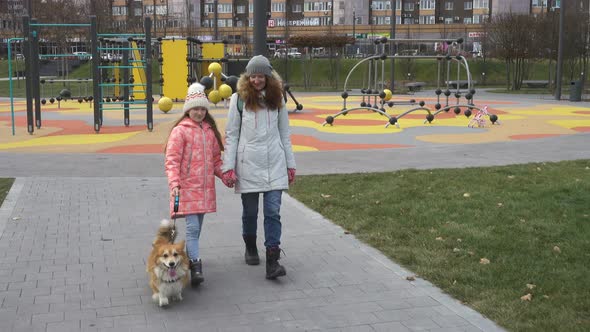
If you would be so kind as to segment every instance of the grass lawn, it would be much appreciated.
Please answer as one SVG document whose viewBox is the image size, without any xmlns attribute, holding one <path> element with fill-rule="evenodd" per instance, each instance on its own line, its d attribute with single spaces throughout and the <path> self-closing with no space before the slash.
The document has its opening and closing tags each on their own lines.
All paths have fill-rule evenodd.
<svg viewBox="0 0 590 332">
<path fill-rule="evenodd" d="M 289 193 L 302 202 L 417 274 L 506 328 L 515 331 L 589 331 L 590 325 L 590 159 L 555 163 L 541 163 L 485 168 L 406 170 L 388 173 L 308 176 L 299 177 Z M 531 293 L 531 301 L 520 298 Z"/>
<path fill-rule="evenodd" d="M 12 185 L 15 179 L 11 178 L 0 178 L 0 206 L 1 206 Z"/>
</svg>

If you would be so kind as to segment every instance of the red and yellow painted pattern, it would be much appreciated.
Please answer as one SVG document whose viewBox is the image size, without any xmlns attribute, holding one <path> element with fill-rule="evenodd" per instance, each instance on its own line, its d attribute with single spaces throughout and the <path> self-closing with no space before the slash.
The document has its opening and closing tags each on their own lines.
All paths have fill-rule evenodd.
<svg viewBox="0 0 590 332">
<path fill-rule="evenodd" d="M 488 126 L 466 130 L 469 119 L 461 115 L 456 115 L 452 112 L 438 114 L 432 124 L 424 123 L 426 112 L 422 111 L 411 113 L 399 119 L 400 127 L 390 126 L 386 128 L 387 118 L 377 113 L 366 111 L 352 111 L 348 115 L 336 117 L 333 126 L 323 126 L 326 116 L 336 114 L 342 107 L 342 100 L 337 96 L 323 96 L 318 94 L 297 97 L 304 106 L 304 111 L 290 114 L 290 122 L 293 134 L 292 138 L 295 151 L 355 150 L 363 149 L 406 148 L 413 146 L 396 142 L 397 134 L 411 128 L 416 141 L 427 143 L 466 144 L 477 144 L 502 141 L 522 140 L 590 132 L 590 107 L 573 107 L 569 104 L 521 103 L 492 100 L 477 100 L 477 106 L 490 105 L 489 111 L 499 116 L 501 125 Z M 99 134 L 94 133 L 92 108 L 88 102 L 80 104 L 75 101 L 62 102 L 58 109 L 57 103 L 43 106 L 42 128 L 36 129 L 31 136 L 26 131 L 26 106 L 23 100 L 15 103 L 15 117 L 16 135 L 12 136 L 10 102 L 0 102 L 0 152 L 120 153 L 162 153 L 171 125 L 181 115 L 182 103 L 176 104 L 171 112 L 163 113 L 157 110 L 157 104 L 154 105 L 154 130 L 150 133 L 146 128 L 145 112 L 132 111 L 130 121 L 132 125 L 128 127 L 123 126 L 123 111 L 104 111 L 104 124 Z M 227 108 L 220 103 L 210 109 L 223 133 L 225 127 Z M 396 106 L 387 110 L 390 115 L 395 116 L 411 108 L 410 106 Z M 429 127 L 448 127 L 447 134 L 438 134 Z M 434 111 L 435 98 L 425 98 L 426 105 Z M 360 98 L 355 99 L 347 101 L 349 109 L 360 103 Z M 369 142 L 365 139 L 371 135 L 381 135 Z M 359 135 L 367 135 L 361 140 Z M 458 128 L 454 134 L 452 128 Z M 289 108 L 294 107 L 290 101 Z"/>
</svg>

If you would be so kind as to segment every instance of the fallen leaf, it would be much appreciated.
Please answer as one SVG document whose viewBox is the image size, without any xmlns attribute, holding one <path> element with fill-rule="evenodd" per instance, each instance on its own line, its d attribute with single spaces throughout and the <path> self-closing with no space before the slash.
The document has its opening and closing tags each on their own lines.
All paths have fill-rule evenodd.
<svg viewBox="0 0 590 332">
<path fill-rule="evenodd" d="M 376 201 L 375 202 L 376 205 L 380 204 L 380 201 L 378 200 Z"/>
<path fill-rule="evenodd" d="M 458 248 L 453 248 L 453 252 L 459 252 L 462 250 Z"/>
<path fill-rule="evenodd" d="M 332 196 L 328 194 L 321 194 L 321 197 L 325 198 L 329 198 Z"/>
<path fill-rule="evenodd" d="M 462 239 L 461 238 L 457 238 L 457 242 L 462 242 Z"/>
<path fill-rule="evenodd" d="M 415 281 L 415 276 L 408 276 L 407 275 L 406 280 L 411 281 Z"/>
<path fill-rule="evenodd" d="M 439 241 L 443 241 L 444 240 L 443 237 L 436 237 L 435 240 Z"/>
<path fill-rule="evenodd" d="M 590 170 L 590 167 L 586 166 L 588 167 L 585 167 L 586 170 Z"/>
<path fill-rule="evenodd" d="M 436 231 L 436 229 L 432 228 L 430 228 L 429 231 L 431 233 L 435 233 Z"/>
<path fill-rule="evenodd" d="M 487 265 L 485 264 L 490 264 L 490 260 L 486 258 L 481 258 L 480 260 L 480 264 Z"/>
<path fill-rule="evenodd" d="M 529 289 L 533 289 L 537 286 L 534 284 L 526 284 L 527 288 Z"/>
<path fill-rule="evenodd" d="M 500 202 L 498 203 L 497 204 L 498 207 L 502 207 L 503 205 L 504 204 Z"/>
<path fill-rule="evenodd" d="M 529 293 L 525 295 L 520 298 L 521 300 L 526 301 L 531 301 L 532 299 L 532 294 Z"/>
<path fill-rule="evenodd" d="M 472 256 L 474 255 L 474 252 L 472 251 L 468 251 L 467 253 Z"/>
<path fill-rule="evenodd" d="M 543 295 L 543 298 L 548 299 L 549 299 L 549 296 L 547 295 Z"/>
<path fill-rule="evenodd" d="M 541 168 L 539 167 L 535 168 L 538 170 L 536 171 L 541 171 Z"/>
<path fill-rule="evenodd" d="M 22 219 L 20 218 L 22 217 L 13 217 L 12 220 L 15 221 Z"/>
<path fill-rule="evenodd" d="M 561 253 L 561 251 L 559 247 L 558 246 L 554 246 L 553 248 L 553 252 L 554 251 L 558 253 Z"/>
<path fill-rule="evenodd" d="M 457 280 L 454 280 L 453 283 L 453 285 L 457 284 Z"/>
<path fill-rule="evenodd" d="M 526 221 L 526 220 L 521 218 L 520 221 L 521 223 L 525 223 Z"/>
<path fill-rule="evenodd" d="M 587 214 L 583 214 L 583 217 L 587 218 L 589 215 Z"/>
<path fill-rule="evenodd" d="M 514 179 L 516 177 L 514 175 L 513 175 L 506 176 L 510 179 Z"/>
<path fill-rule="evenodd" d="M 470 193 L 465 193 L 464 192 L 463 197 L 467 197 L 465 198 L 470 197 Z"/>
<path fill-rule="evenodd" d="M 576 182 L 580 182 L 582 180 L 577 178 L 575 180 Z"/>
</svg>

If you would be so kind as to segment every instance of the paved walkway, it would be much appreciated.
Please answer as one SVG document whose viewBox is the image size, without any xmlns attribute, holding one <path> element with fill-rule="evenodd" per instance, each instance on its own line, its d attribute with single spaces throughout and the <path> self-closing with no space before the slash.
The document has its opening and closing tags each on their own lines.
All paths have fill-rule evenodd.
<svg viewBox="0 0 590 332">
<path fill-rule="evenodd" d="M 421 279 L 411 282 L 405 276 L 413 275 L 285 194 L 282 212 L 284 223 L 283 245 L 286 255 L 282 261 L 288 270 L 287 277 L 275 282 L 264 280 L 264 265 L 254 267 L 243 264 L 243 246 L 240 233 L 240 197 L 220 186 L 218 192 L 219 213 L 206 216 L 202 245 L 206 281 L 198 290 L 186 289 L 184 301 L 163 309 L 152 303 L 145 270 L 145 260 L 160 219 L 167 215 L 167 192 L 160 141 L 150 138 L 156 146 L 151 154 L 67 153 L 42 153 L 63 151 L 49 145 L 31 143 L 31 152 L 8 148 L 0 152 L 0 177 L 17 177 L 16 181 L 0 210 L 0 316 L 3 331 L 268 331 L 415 331 L 498 331 L 498 326 Z M 449 143 L 417 144 L 407 147 L 296 153 L 299 174 L 311 174 L 385 171 L 406 168 L 463 167 L 537 161 L 590 158 L 589 133 L 582 128 L 579 133 L 545 126 L 536 127 L 536 122 L 521 122 L 535 131 L 553 133 L 543 139 L 481 141 L 477 144 L 458 144 L 454 137 Z M 377 142 L 376 137 L 343 135 L 342 140 Z M 577 112 L 576 121 L 586 121 L 586 109 Z M 460 142 L 467 142 L 473 131 L 465 131 Z M 583 125 L 567 123 L 566 128 L 577 128 Z M 73 127 L 60 135 L 76 134 Z M 36 137 L 21 136 L 17 140 L 32 140 Z M 73 141 L 84 137 L 73 135 Z M 428 127 L 419 134 L 436 128 Z M 185 221 L 179 220 L 181 231 Z M 145 143 L 138 139 L 131 144 Z"/>
</svg>

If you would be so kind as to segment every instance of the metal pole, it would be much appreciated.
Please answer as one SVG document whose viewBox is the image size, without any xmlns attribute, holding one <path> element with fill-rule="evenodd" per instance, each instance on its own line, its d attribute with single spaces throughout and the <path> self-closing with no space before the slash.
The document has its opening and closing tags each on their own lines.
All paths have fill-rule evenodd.
<svg viewBox="0 0 590 332">
<path fill-rule="evenodd" d="M 267 0 L 254 0 L 254 22 L 259 22 L 254 25 L 254 55 L 260 55 L 267 56 L 266 38 L 267 36 Z"/>
<path fill-rule="evenodd" d="M 41 129 L 41 117 L 40 76 L 39 69 L 40 71 L 39 56 L 39 39 L 38 32 L 41 30 L 34 26 L 31 30 L 32 35 L 31 38 L 31 44 L 32 46 L 30 50 L 31 58 L 33 60 L 31 65 L 32 79 L 31 85 L 34 98 L 34 106 L 35 122 L 37 129 Z M 37 23 L 37 19 L 31 19 L 32 25 Z"/>
<path fill-rule="evenodd" d="M 25 79 L 26 93 L 27 115 L 27 127 L 28 133 L 32 135 L 34 131 L 33 106 L 32 78 L 31 67 L 34 60 L 31 56 L 31 39 L 30 20 L 28 16 L 24 16 L 23 19 L 24 48 L 25 64 Z"/>
<path fill-rule="evenodd" d="M 156 36 L 157 35 L 156 30 L 156 0 L 153 0 L 153 22 L 154 36 Z"/>
<path fill-rule="evenodd" d="M 144 49 L 145 64 L 146 90 L 146 115 L 147 127 L 150 132 L 153 130 L 153 104 L 152 81 L 152 61 L 151 32 L 150 34 L 152 22 L 148 16 L 145 20 L 145 29 L 146 33 L 145 38 L 145 51 Z"/>
<path fill-rule="evenodd" d="M 93 100 L 94 122 L 94 129 L 96 133 L 99 133 L 101 125 L 101 120 L 100 111 L 102 99 L 101 90 L 100 84 L 102 83 L 102 79 L 100 73 L 99 67 L 100 63 L 100 57 L 98 47 L 97 24 L 97 20 L 96 16 L 90 16 L 91 23 L 90 34 L 91 43 L 92 51 L 92 67 L 93 89 Z"/>
<path fill-rule="evenodd" d="M 391 0 L 391 26 L 390 39 L 395 39 L 396 27 L 396 0 Z M 395 61 L 392 57 L 391 61 L 390 74 L 390 89 L 393 93 L 394 89 L 394 83 L 395 77 L 394 79 L 395 71 Z M 395 45 L 396 45 L 394 41 L 390 41 L 390 52 L 393 56 L 395 53 Z"/>
<path fill-rule="evenodd" d="M 214 0 L 213 5 L 214 3 L 214 40 L 219 40 L 218 31 L 218 1 L 216 0 Z"/>
<path fill-rule="evenodd" d="M 564 36 L 564 23 L 565 1 L 562 0 L 560 6 L 559 29 L 558 57 L 557 62 L 556 84 L 555 99 L 559 100 L 561 99 L 562 77 L 563 60 Z"/>
</svg>

